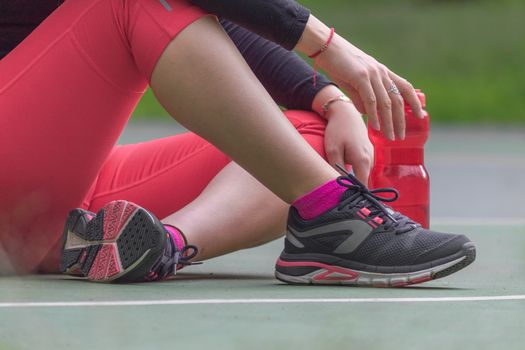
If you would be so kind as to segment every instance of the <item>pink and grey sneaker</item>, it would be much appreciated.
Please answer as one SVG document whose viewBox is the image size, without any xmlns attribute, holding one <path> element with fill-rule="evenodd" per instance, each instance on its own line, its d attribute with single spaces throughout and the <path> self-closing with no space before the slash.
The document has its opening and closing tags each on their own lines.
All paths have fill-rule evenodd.
<svg viewBox="0 0 525 350">
<path fill-rule="evenodd" d="M 439 232 L 425 229 L 409 218 L 382 203 L 397 200 L 398 194 L 396 190 L 389 188 L 370 190 L 355 177 L 341 169 L 344 175 L 337 179 L 337 183 L 345 189 L 335 207 L 314 218 L 304 219 L 294 206 L 290 208 L 284 249 L 276 263 L 275 276 L 281 281 L 293 284 L 321 284 L 390 287 L 397 287 L 420 283 L 444 277 L 457 272 L 474 262 L 476 255 L 475 245 L 464 235 Z M 381 197 L 379 193 L 390 193 L 393 197 Z"/>
<path fill-rule="evenodd" d="M 183 240 L 173 236 L 160 221 L 147 210 L 131 202 L 120 200 L 109 203 L 95 214 L 81 209 L 75 209 L 70 212 L 64 228 L 60 268 L 61 272 L 75 276 L 86 277 L 89 281 L 102 282 L 137 282 L 161 280 L 174 275 L 182 266 L 194 264 L 189 261 L 197 255 L 197 247 L 185 244 Z"/>
</svg>

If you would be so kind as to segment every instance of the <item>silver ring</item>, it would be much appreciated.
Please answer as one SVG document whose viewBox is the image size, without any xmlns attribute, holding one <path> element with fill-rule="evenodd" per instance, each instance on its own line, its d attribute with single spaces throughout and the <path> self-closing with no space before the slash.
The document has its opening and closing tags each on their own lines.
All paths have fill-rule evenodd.
<svg viewBox="0 0 525 350">
<path fill-rule="evenodd" d="M 392 80 L 390 87 L 387 89 L 387 93 L 392 93 L 396 95 L 400 95 L 401 94 L 398 88 Z"/>
</svg>

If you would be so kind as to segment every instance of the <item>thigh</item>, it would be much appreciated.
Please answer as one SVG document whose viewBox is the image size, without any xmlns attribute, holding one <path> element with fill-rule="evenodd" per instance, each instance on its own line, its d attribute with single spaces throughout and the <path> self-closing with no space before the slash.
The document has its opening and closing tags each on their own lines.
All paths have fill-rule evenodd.
<svg viewBox="0 0 525 350">
<path fill-rule="evenodd" d="M 39 26 L 30 36 L 0 62 L 0 158 L 2 162 L 2 171 L 0 175 L 0 224 L 4 228 L 0 233 L 1 240 L 14 265 L 21 271 L 29 271 L 39 262 L 59 237 L 62 224 L 69 209 L 79 204 L 113 145 L 146 83 L 145 79 L 133 81 L 138 75 L 135 68 L 130 71 L 130 77 L 119 86 L 100 70 L 85 50 L 87 38 L 81 38 L 82 33 L 91 32 L 89 39 L 96 40 L 102 37 L 100 31 L 105 30 L 105 41 L 101 39 L 99 50 L 114 44 L 114 51 L 127 51 L 118 40 L 116 30 L 108 12 L 106 1 L 79 1 L 68 1 Z M 121 65 L 130 67 L 133 60 L 129 59 Z M 87 23 L 94 21 L 97 16 L 98 28 Z"/>
<path fill-rule="evenodd" d="M 151 210 L 158 218 L 163 218 L 179 210 L 198 196 L 212 179 L 230 162 L 229 158 L 209 143 L 192 132 L 137 144 L 117 146 L 108 158 L 100 172 L 92 194 L 86 201 L 90 210 L 96 211 L 108 202 L 117 199 L 124 199 L 132 201 Z"/>
<path fill-rule="evenodd" d="M 118 199 L 129 200 L 149 209 L 159 218 L 163 218 L 177 211 L 195 199 L 215 176 L 231 161 L 227 156 L 205 140 L 193 133 L 186 133 L 170 137 L 132 145 L 117 146 L 108 158 L 100 172 L 97 181 L 92 190 L 84 202 L 84 207 L 95 212 L 110 201 Z M 290 122 L 316 151 L 324 157 L 324 133 L 326 122 L 315 113 L 303 111 L 288 111 L 284 113 Z"/>
<path fill-rule="evenodd" d="M 112 149 L 119 135 L 147 85 L 150 72 L 164 48 L 179 31 L 204 14 L 181 0 L 168 12 L 160 2 L 148 0 L 68 0 L 44 21 L 30 36 L 0 62 L 0 158 L 2 165 L 0 176 L 0 241 L 19 272 L 32 270 L 60 237 L 62 224 L 69 210 L 79 205 Z"/>
</svg>

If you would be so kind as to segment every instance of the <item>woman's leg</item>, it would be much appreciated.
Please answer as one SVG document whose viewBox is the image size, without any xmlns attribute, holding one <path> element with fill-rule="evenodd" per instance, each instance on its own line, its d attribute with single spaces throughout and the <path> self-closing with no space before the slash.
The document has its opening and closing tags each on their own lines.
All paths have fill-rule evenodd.
<svg viewBox="0 0 525 350">
<path fill-rule="evenodd" d="M 4 248 L 20 271 L 32 270 L 59 239 L 62 223 L 69 209 L 78 206 L 112 147 L 140 96 L 153 69 L 152 88 L 170 113 L 216 145 L 283 199 L 288 202 L 338 175 L 307 144 L 286 120 L 251 71 L 215 19 L 208 17 L 197 21 L 177 36 L 189 23 L 203 15 L 182 1 L 170 1 L 169 9 L 160 2 L 145 0 L 78 0 L 67 2 L 53 14 L 18 48 L 0 63 L 0 141 L 0 157 L 5 167 L 0 183 L 2 196 L 0 226 Z"/>
<path fill-rule="evenodd" d="M 326 182 L 335 179 L 339 174 L 330 166 L 312 149 L 287 120 L 257 79 L 227 36 L 221 31 L 217 31 L 218 24 L 211 18 L 206 18 L 195 23 L 174 39 L 161 56 L 153 72 L 151 85 L 156 96 L 169 113 L 190 130 L 201 136 L 216 146 L 283 200 L 288 203 Z M 180 69 L 188 62 L 192 62 L 192 69 Z"/>
<path fill-rule="evenodd" d="M 193 244 L 199 248 L 198 256 L 194 259 L 201 261 L 242 249 L 258 246 L 282 236 L 286 228 L 286 221 L 289 205 L 270 191 L 236 163 L 231 162 L 214 178 L 199 197 L 185 207 L 166 218 L 162 222 L 176 227 L 183 232 L 189 244 Z"/>
<path fill-rule="evenodd" d="M 172 11 L 165 15 L 166 10 L 160 2 L 150 1 L 100 0 L 76 0 L 66 2 L 37 28 L 26 40 L 0 62 L 0 158 L 2 165 L 0 176 L 0 242 L 11 264 L 20 272 L 26 272 L 34 269 L 60 237 L 65 217 L 70 209 L 79 205 L 115 143 L 131 112 L 140 98 L 157 59 L 171 39 L 187 25 L 205 14 L 182 1 L 172 4 Z M 151 14 L 162 13 L 157 17 Z"/>
<path fill-rule="evenodd" d="M 237 164 L 231 161 L 209 184 L 200 196 L 183 208 L 163 220 L 164 223 L 177 227 L 185 234 L 188 243 L 196 245 L 200 250 L 196 260 L 204 260 L 239 250 L 257 246 L 268 242 L 282 236 L 285 231 L 289 205 L 278 197 Z M 301 135 L 318 154 L 325 158 L 324 143 L 324 133 L 326 122 L 316 114 L 308 112 L 290 111 L 285 113 L 292 124 Z"/>
<path fill-rule="evenodd" d="M 206 141 L 191 132 L 171 137 L 137 144 L 116 147 L 105 163 L 99 174 L 93 193 L 86 198 L 84 208 L 96 212 L 110 201 L 121 199 L 132 201 L 149 210 L 158 217 L 165 218 L 162 222 L 178 227 L 184 232 L 188 242 L 199 247 L 199 259 L 206 259 L 233 251 L 258 245 L 277 238 L 284 233 L 288 205 L 266 188 L 243 169 Z M 324 157 L 324 130 L 327 122 L 314 113 L 302 111 L 287 111 L 286 115 L 291 123 L 301 135 L 318 153 Z M 57 271 L 58 245 L 43 270 L 47 272 Z"/>
</svg>

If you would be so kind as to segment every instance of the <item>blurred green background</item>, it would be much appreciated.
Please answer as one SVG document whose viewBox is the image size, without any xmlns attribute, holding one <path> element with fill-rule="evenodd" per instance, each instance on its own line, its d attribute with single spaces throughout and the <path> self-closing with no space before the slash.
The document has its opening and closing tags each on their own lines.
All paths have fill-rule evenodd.
<svg viewBox="0 0 525 350">
<path fill-rule="evenodd" d="M 426 92 L 429 112 L 434 123 L 525 124 L 525 0 L 373 0 L 299 0 L 302 4 L 311 9 L 313 13 L 344 36 L 351 42 L 376 58 Z M 134 119 L 159 118 L 166 115 L 149 90 L 135 112 Z"/>
</svg>

